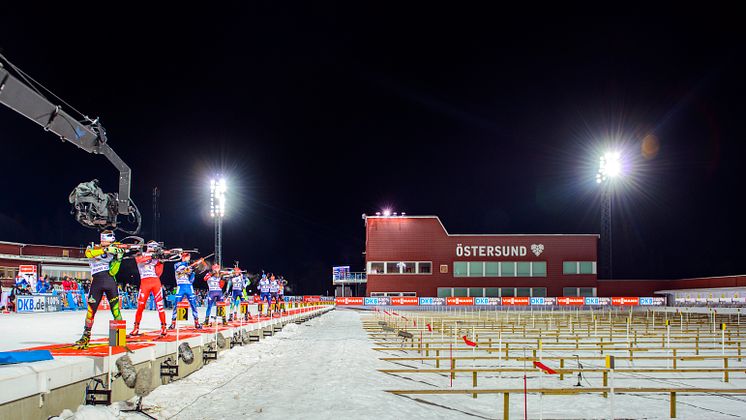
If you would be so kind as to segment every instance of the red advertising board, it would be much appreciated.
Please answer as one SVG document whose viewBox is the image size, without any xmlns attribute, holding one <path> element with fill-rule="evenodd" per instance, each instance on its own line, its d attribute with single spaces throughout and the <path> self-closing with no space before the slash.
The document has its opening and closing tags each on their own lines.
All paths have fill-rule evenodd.
<svg viewBox="0 0 746 420">
<path fill-rule="evenodd" d="M 321 297 L 317 295 L 318 296 L 303 296 L 303 302 L 308 302 L 315 303 L 320 302 L 320 299 Z"/>
<path fill-rule="evenodd" d="M 24 274 L 33 274 L 37 273 L 37 266 L 35 265 L 20 265 L 19 268 L 19 274 L 23 275 Z"/>
<path fill-rule="evenodd" d="M 502 297 L 502 305 L 511 306 L 524 306 L 529 305 L 530 299 L 529 297 Z"/>
<path fill-rule="evenodd" d="M 391 305 L 404 306 L 415 306 L 419 305 L 419 298 L 417 297 L 391 297 Z"/>
<path fill-rule="evenodd" d="M 474 303 L 474 298 L 472 297 L 447 297 L 446 301 L 447 305 L 452 306 L 464 306 L 473 305 Z"/>
<path fill-rule="evenodd" d="M 363 305 L 364 303 L 364 298 L 362 297 L 336 297 L 335 301 L 337 305 Z"/>
<path fill-rule="evenodd" d="M 565 297 L 558 297 L 556 298 L 557 304 L 561 306 L 574 305 L 584 305 L 585 303 L 585 298 L 583 297 L 577 297 L 573 296 L 571 297 L 567 296 Z"/>
<path fill-rule="evenodd" d="M 637 306 L 639 303 L 639 298 L 637 297 L 612 297 L 612 305 L 615 306 Z"/>
</svg>

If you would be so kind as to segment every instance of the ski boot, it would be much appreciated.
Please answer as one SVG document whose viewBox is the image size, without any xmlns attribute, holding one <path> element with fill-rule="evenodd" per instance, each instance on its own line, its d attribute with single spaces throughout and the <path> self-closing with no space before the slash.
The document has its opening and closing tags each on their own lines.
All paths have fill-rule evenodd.
<svg viewBox="0 0 746 420">
<path fill-rule="evenodd" d="M 198 330 L 203 328 L 202 324 L 199 323 L 198 319 L 195 319 L 194 324 L 195 329 L 199 329 Z M 206 322 L 205 325 L 207 325 Z"/>
<path fill-rule="evenodd" d="M 165 323 L 163 324 L 161 324 L 160 336 L 163 337 L 167 335 L 167 328 Z"/>
<path fill-rule="evenodd" d="M 173 330 L 176 329 L 176 323 L 177 322 L 173 321 L 172 322 L 168 328 L 169 330 Z"/>
<path fill-rule="evenodd" d="M 229 317 L 228 321 L 231 322 L 234 320 L 234 315 L 232 312 L 229 316 Z"/>
<path fill-rule="evenodd" d="M 85 328 L 83 334 L 79 340 L 75 342 L 74 347 L 75 345 L 75 348 L 80 350 L 88 348 L 91 335 L 91 331 L 89 328 Z"/>
<path fill-rule="evenodd" d="M 203 323 L 203 326 L 206 327 L 210 326 L 210 318 L 208 317 L 206 317 Z"/>
<path fill-rule="evenodd" d="M 222 319 L 223 325 L 227 325 L 227 321 L 225 316 L 223 316 Z"/>
<path fill-rule="evenodd" d="M 135 323 L 134 326 L 133 330 L 127 335 L 128 338 L 133 337 L 135 337 L 141 335 L 141 334 L 139 331 L 139 324 Z"/>
</svg>

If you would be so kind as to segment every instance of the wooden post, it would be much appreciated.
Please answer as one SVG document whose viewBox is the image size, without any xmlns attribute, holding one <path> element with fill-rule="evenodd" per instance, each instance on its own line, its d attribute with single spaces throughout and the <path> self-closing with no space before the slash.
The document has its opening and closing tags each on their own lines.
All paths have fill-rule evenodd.
<svg viewBox="0 0 746 420">
<path fill-rule="evenodd" d="M 696 337 L 695 338 L 695 355 L 699 355 L 699 332 L 698 332 Z"/>
<path fill-rule="evenodd" d="M 451 379 L 455 379 L 455 360 L 452 356 L 451 361 Z"/>
<path fill-rule="evenodd" d="M 509 343 L 506 342 L 505 345 L 505 358 L 508 359 L 509 355 Z"/>
<path fill-rule="evenodd" d="M 676 418 L 676 392 L 670 392 L 670 417 L 672 418 Z"/>
<path fill-rule="evenodd" d="M 436 368 L 439 369 L 440 367 L 440 361 L 439 354 L 439 350 L 436 350 Z"/>
<path fill-rule="evenodd" d="M 505 420 L 509 420 L 509 407 L 510 409 L 509 400 L 509 395 L 511 395 L 507 392 L 504 393 L 503 404 L 503 419 Z"/>
<path fill-rule="evenodd" d="M 603 371 L 603 387 L 607 387 L 608 385 L 608 371 Z M 603 392 L 603 397 L 606 398 L 607 398 L 608 394 L 607 392 Z"/>
<path fill-rule="evenodd" d="M 738 341 L 737 346 L 737 351 L 738 357 L 739 355 L 738 361 L 741 362 L 741 343 L 742 342 Z"/>
<path fill-rule="evenodd" d="M 560 359 L 560 369 L 563 369 L 564 367 L 564 359 Z M 564 373 L 560 373 L 560 380 L 563 380 L 564 378 Z"/>
<path fill-rule="evenodd" d="M 673 369 L 676 370 L 677 368 L 677 350 L 675 347 L 673 350 Z"/>
<path fill-rule="evenodd" d="M 426 357 L 429 357 L 429 343 L 426 343 L 425 346 L 425 353 Z"/>
<path fill-rule="evenodd" d="M 477 386 L 477 372 L 473 370 L 472 375 L 473 383 L 473 387 L 476 388 Z M 478 394 L 474 392 L 473 397 L 474 398 L 476 399 Z"/>
<path fill-rule="evenodd" d="M 729 372 L 727 371 L 728 367 L 728 358 L 726 357 L 725 356 L 723 360 L 724 366 L 724 382 L 729 382 Z"/>
</svg>

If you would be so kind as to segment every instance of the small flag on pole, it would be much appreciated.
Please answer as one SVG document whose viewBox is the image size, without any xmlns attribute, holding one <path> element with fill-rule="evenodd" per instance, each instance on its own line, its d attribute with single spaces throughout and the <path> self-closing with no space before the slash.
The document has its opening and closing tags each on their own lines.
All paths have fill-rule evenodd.
<svg viewBox="0 0 746 420">
<path fill-rule="evenodd" d="M 472 347 L 476 347 L 477 345 L 477 343 L 472 341 L 468 339 L 466 335 L 465 335 L 461 338 L 464 340 L 465 344 Z"/>
<path fill-rule="evenodd" d="M 548 374 L 557 374 L 557 372 L 540 362 L 536 361 L 533 362 L 534 367 L 535 367 L 543 371 Z"/>
<path fill-rule="evenodd" d="M 426 324 L 429 332 L 432 332 L 433 331 L 432 328 L 431 324 L 427 323 L 429 324 Z"/>
<path fill-rule="evenodd" d="M 392 315 L 390 313 L 385 310 L 383 312 L 387 315 Z"/>
<path fill-rule="evenodd" d="M 392 310 L 392 314 L 396 316 L 401 316 L 399 314 L 393 311 Z"/>
</svg>

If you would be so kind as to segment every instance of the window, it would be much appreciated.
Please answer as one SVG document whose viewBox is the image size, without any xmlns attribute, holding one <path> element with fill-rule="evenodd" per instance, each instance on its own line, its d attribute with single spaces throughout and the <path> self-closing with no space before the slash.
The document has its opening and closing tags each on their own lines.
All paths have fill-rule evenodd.
<svg viewBox="0 0 746 420">
<path fill-rule="evenodd" d="M 515 289 L 513 288 L 501 288 L 501 296 L 504 297 L 511 297 L 515 296 Z"/>
<path fill-rule="evenodd" d="M 384 263 L 380 262 L 370 262 L 369 265 L 369 269 L 368 273 L 371 274 L 380 274 L 384 273 Z"/>
<path fill-rule="evenodd" d="M 532 288 L 532 296 L 535 297 L 546 297 L 547 295 L 547 289 L 545 288 Z"/>
<path fill-rule="evenodd" d="M 593 274 L 594 272 L 593 267 L 593 263 L 591 262 L 580 262 L 579 265 L 579 273 L 582 274 Z"/>
<path fill-rule="evenodd" d="M 516 296 L 522 297 L 526 297 L 530 296 L 531 292 L 531 288 L 517 288 L 516 291 Z"/>
<path fill-rule="evenodd" d="M 578 272 L 577 263 L 574 261 L 564 261 L 563 264 L 563 274 L 577 274 Z"/>
<path fill-rule="evenodd" d="M 452 289 L 450 288 L 438 288 L 437 291 L 437 296 L 440 297 L 450 297 L 452 294 Z"/>
<path fill-rule="evenodd" d="M 517 275 L 522 277 L 526 277 L 530 276 L 531 265 L 530 262 L 517 262 Z"/>
<path fill-rule="evenodd" d="M 531 264 L 532 268 L 532 276 L 535 277 L 546 277 L 546 262 L 544 261 L 540 261 L 538 262 L 532 262 Z"/>
<path fill-rule="evenodd" d="M 398 262 L 386 262 L 386 273 L 389 274 L 396 274 L 400 273 L 400 269 L 399 264 Z"/>
<path fill-rule="evenodd" d="M 483 275 L 484 262 L 469 262 L 469 276 L 472 277 L 482 277 Z"/>
<path fill-rule="evenodd" d="M 594 288 L 585 288 L 581 287 L 579 290 L 579 296 L 588 296 L 592 297 L 596 295 L 596 289 Z"/>
<path fill-rule="evenodd" d="M 453 273 L 454 277 L 463 277 L 467 276 L 467 267 L 468 263 L 466 262 L 454 262 L 454 266 Z"/>
<path fill-rule="evenodd" d="M 467 297 L 467 288 L 453 288 L 453 296 L 456 297 Z"/>
<path fill-rule="evenodd" d="M 432 267 L 432 263 L 428 262 L 419 262 L 418 265 L 418 273 L 421 274 L 431 274 Z"/>
<path fill-rule="evenodd" d="M 513 262 L 501 262 L 500 265 L 501 271 L 501 275 L 504 277 L 514 277 L 515 275 L 515 263 Z"/>
<path fill-rule="evenodd" d="M 401 265 L 403 269 L 403 273 L 414 274 L 416 273 L 416 263 L 414 262 L 404 262 L 406 263 L 401 263 Z"/>
<path fill-rule="evenodd" d="M 488 297 L 499 297 L 499 288 L 485 288 L 485 296 Z"/>
<path fill-rule="evenodd" d="M 564 287 L 563 290 L 563 296 L 578 296 L 578 289 L 575 287 Z"/>
<path fill-rule="evenodd" d="M 483 297 L 484 291 L 484 289 L 482 288 L 469 288 L 469 296 L 472 297 Z"/>
<path fill-rule="evenodd" d="M 485 275 L 489 277 L 497 277 L 499 274 L 498 262 L 486 262 L 485 265 Z"/>
</svg>

